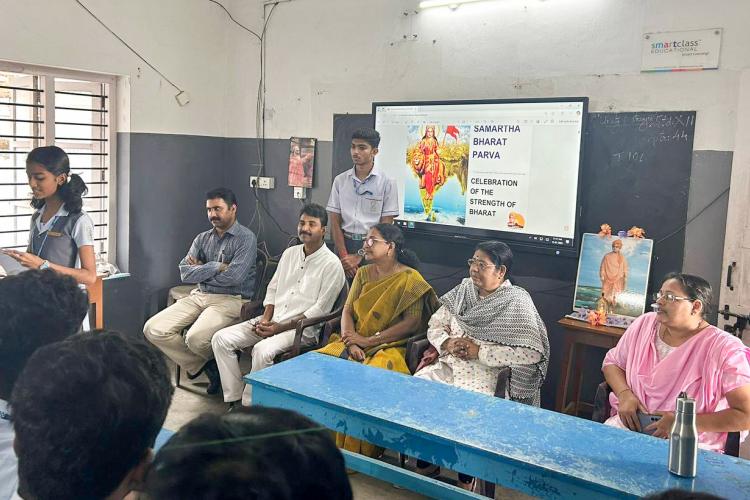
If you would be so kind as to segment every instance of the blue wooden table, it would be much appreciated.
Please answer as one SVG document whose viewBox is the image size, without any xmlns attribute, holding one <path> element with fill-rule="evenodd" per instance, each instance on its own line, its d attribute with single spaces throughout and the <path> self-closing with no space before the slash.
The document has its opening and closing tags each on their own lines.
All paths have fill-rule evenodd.
<svg viewBox="0 0 750 500">
<path fill-rule="evenodd" d="M 708 492 L 727 498 L 750 498 L 750 461 L 703 451 L 699 452 L 698 477 L 692 480 L 674 476 L 666 470 L 668 443 L 663 440 L 570 416 L 472 392 L 316 353 L 309 353 L 247 376 L 245 380 L 253 386 L 253 403 L 296 410 L 327 427 L 424 460 L 532 495 L 547 498 L 633 498 L 671 488 Z M 346 462 L 349 466 L 432 496 L 457 497 L 455 490 L 449 495 L 435 494 L 437 485 L 417 484 L 412 476 L 400 481 L 397 477 L 402 469 L 382 471 L 374 460 L 361 461 L 349 455 Z"/>
<path fill-rule="evenodd" d="M 156 438 L 154 446 L 154 452 L 158 452 L 159 449 L 174 435 L 174 431 L 164 428 L 162 428 L 159 432 Z"/>
</svg>

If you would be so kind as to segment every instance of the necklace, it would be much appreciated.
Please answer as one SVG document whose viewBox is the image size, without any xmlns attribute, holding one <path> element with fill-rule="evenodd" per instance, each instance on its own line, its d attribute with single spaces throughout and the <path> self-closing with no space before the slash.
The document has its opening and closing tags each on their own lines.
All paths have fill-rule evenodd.
<svg viewBox="0 0 750 500">
<path fill-rule="evenodd" d="M 381 272 L 377 266 L 374 266 L 374 270 L 377 277 L 377 279 L 381 279 L 391 275 L 398 271 L 399 265 L 397 261 L 391 268 L 386 271 Z"/>
<path fill-rule="evenodd" d="M 693 336 L 698 333 L 708 325 L 703 319 L 695 329 L 691 330 L 689 335 L 684 338 L 685 341 L 689 339 Z M 667 341 L 665 338 L 668 334 L 671 339 L 681 339 L 670 332 L 669 327 L 665 327 L 662 333 L 661 337 L 663 341 Z"/>
</svg>

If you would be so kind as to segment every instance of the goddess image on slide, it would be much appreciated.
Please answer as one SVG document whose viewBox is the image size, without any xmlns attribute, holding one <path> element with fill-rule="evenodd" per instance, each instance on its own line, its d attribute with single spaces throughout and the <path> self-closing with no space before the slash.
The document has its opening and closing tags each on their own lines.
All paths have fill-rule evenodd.
<svg viewBox="0 0 750 500">
<path fill-rule="evenodd" d="M 435 125 L 427 125 L 425 129 L 425 133 L 417 145 L 416 151 L 411 160 L 413 170 L 419 177 L 420 181 L 419 188 L 425 190 L 425 198 L 432 201 L 435 190 L 445 183 L 445 171 L 444 164 L 438 152 L 439 145 L 435 135 Z"/>
<path fill-rule="evenodd" d="M 407 182 L 405 215 L 408 219 L 458 224 L 465 224 L 465 194 L 467 186 L 469 147 L 468 141 L 469 126 L 448 125 L 442 133 L 442 141 L 437 141 L 441 131 L 438 124 L 426 124 L 422 127 L 412 126 L 409 133 L 413 137 L 417 134 L 416 141 L 406 149 L 406 163 L 413 175 L 414 183 Z M 451 178 L 455 178 L 458 184 L 450 190 L 448 182 Z M 446 188 L 445 195 L 436 200 L 439 190 Z M 418 194 L 420 207 L 415 206 L 413 196 Z M 408 217 L 409 213 L 422 215 L 418 217 Z M 449 135 L 453 140 L 446 144 L 446 140 Z"/>
</svg>

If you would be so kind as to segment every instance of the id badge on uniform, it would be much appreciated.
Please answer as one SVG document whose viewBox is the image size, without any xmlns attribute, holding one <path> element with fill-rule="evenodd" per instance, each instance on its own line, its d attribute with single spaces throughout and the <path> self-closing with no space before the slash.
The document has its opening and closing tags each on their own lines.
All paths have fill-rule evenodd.
<svg viewBox="0 0 750 500">
<path fill-rule="evenodd" d="M 363 200 L 363 211 L 367 213 L 380 215 L 382 211 L 383 200 L 382 197 L 372 196 L 365 196 Z"/>
<path fill-rule="evenodd" d="M 61 232 L 49 231 L 46 233 L 51 237 L 60 237 L 64 235 Z"/>
</svg>

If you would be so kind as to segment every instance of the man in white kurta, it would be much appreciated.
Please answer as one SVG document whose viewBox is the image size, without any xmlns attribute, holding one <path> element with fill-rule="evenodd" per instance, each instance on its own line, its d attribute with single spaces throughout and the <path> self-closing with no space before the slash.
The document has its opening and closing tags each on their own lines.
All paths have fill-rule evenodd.
<svg viewBox="0 0 750 500">
<path fill-rule="evenodd" d="M 292 349 L 297 322 L 302 319 L 323 315 L 330 312 L 345 283 L 345 277 L 342 265 L 337 256 L 326 247 L 324 240 L 327 217 L 325 209 L 319 205 L 309 204 L 303 208 L 299 218 L 298 234 L 303 244 L 288 248 L 282 255 L 275 273 L 268 286 L 264 302 L 264 315 L 218 331 L 212 340 L 212 347 L 221 378 L 224 400 L 234 407 L 241 400 L 245 405 L 250 403 L 250 387 L 245 387 L 235 351 L 252 347 L 252 372 L 271 366 L 276 356 Z M 315 343 L 321 328 L 317 326 L 303 330 L 302 346 Z"/>
</svg>

